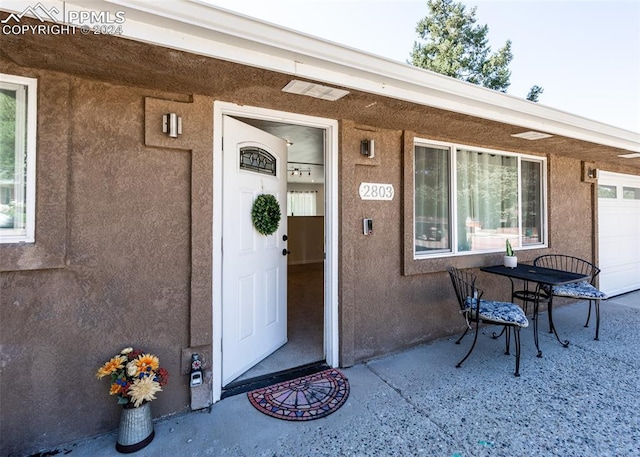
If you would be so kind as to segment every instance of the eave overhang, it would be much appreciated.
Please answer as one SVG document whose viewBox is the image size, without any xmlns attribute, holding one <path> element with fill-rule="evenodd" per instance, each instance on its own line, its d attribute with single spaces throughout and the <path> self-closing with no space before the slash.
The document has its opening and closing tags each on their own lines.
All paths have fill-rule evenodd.
<svg viewBox="0 0 640 457">
<path fill-rule="evenodd" d="M 142 0 L 102 0 L 65 2 L 57 1 L 41 1 L 44 6 L 70 11 L 124 11 L 126 16 L 122 37 L 290 75 L 296 78 L 307 79 L 498 122 L 555 135 L 563 136 L 634 152 L 640 152 L 640 134 L 575 115 L 537 103 L 477 86 L 403 63 L 384 58 L 206 4 L 197 0 L 152 1 Z M 32 5 L 32 1 L 3 1 L 3 9 L 19 13 Z"/>
</svg>

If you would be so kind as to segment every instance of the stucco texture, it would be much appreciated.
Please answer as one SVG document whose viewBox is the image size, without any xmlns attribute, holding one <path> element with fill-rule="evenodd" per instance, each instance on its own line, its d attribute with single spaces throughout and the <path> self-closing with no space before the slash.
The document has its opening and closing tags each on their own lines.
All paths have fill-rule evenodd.
<svg viewBox="0 0 640 457">
<path fill-rule="evenodd" d="M 618 158 L 619 150 L 562 137 L 533 142 L 510 137 L 523 128 L 354 91 L 336 103 L 281 92 L 293 77 L 113 37 L 99 36 L 20 36 L 3 37 L 0 60 L 4 73 L 38 78 L 38 190 L 36 244 L 21 246 L 0 246 L 0 351 L 1 455 L 22 455 L 117 428 L 119 410 L 104 381 L 94 379 L 98 367 L 125 346 L 134 345 L 156 354 L 171 374 L 170 382 L 151 405 L 156 417 L 188 409 L 189 401 L 188 377 L 184 374 L 189 348 L 210 348 L 212 340 L 213 102 L 223 101 L 339 120 L 339 237 L 338 270 L 340 362 L 344 367 L 464 329 L 445 268 L 447 264 L 471 269 L 500 262 L 500 254 L 466 256 L 414 263 L 407 255 L 407 234 L 412 225 L 409 151 L 416 137 L 548 157 L 549 249 L 522 252 L 520 261 L 526 262 L 545 252 L 562 252 L 592 260 L 597 252 L 594 232 L 595 184 L 581 181 L 581 160 L 591 160 L 599 169 L 640 174 L 640 170 Z M 183 137 L 172 142 L 162 134 L 159 114 L 167 107 L 186 110 Z M 361 201 L 357 193 L 360 182 L 390 183 L 396 191 L 393 201 Z M 481 285 L 498 297 L 508 295 L 508 280 L 481 274 Z M 376 139 L 376 158 L 368 159 L 358 153 L 361 139 Z M 374 234 L 364 237 L 361 222 L 366 217 L 374 220 Z"/>
<path fill-rule="evenodd" d="M 57 177 L 51 188 L 39 180 L 38 225 L 54 225 L 53 233 L 38 231 L 36 245 L 41 248 L 54 244 L 60 260 L 52 264 L 29 253 L 17 256 L 17 270 L 26 264 L 29 268 L 0 274 L 1 355 L 2 455 L 19 454 L 115 428 L 120 414 L 114 398 L 108 396 L 108 382 L 95 380 L 95 370 L 124 347 L 132 345 L 156 354 L 173 377 L 152 405 L 156 417 L 185 409 L 189 401 L 184 377 L 180 376 L 181 348 L 189 346 L 190 286 L 190 245 L 191 157 L 189 153 L 145 147 L 142 141 L 144 128 L 144 96 L 157 93 L 39 71 L 14 71 L 39 78 L 39 173 Z M 5 260 L 20 248 L 10 247 L 2 253 Z M 48 154 L 48 147 L 58 150 L 65 160 L 57 160 L 56 154 Z M 49 121 L 59 125 L 61 130 L 47 129 Z"/>
</svg>

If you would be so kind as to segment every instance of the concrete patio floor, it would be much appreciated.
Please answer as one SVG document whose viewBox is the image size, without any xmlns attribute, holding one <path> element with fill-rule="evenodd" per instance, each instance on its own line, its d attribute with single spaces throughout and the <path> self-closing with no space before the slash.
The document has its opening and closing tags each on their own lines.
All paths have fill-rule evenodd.
<svg viewBox="0 0 640 457">
<path fill-rule="evenodd" d="M 459 370 L 454 366 L 466 352 L 472 339 L 468 334 L 459 346 L 450 338 L 341 370 L 350 381 L 351 391 L 346 404 L 331 416 L 308 422 L 288 422 L 266 416 L 252 407 L 245 393 L 225 399 L 213 406 L 211 412 L 194 412 L 165 418 L 155 423 L 156 436 L 153 442 L 133 456 L 431 456 L 455 457 L 498 456 L 640 456 L 640 292 L 635 292 L 603 301 L 600 341 L 594 341 L 594 323 L 588 328 L 583 328 L 587 307 L 586 301 L 558 308 L 553 316 L 562 338 L 572 341 L 565 349 L 548 332 L 546 314 L 540 314 L 540 341 L 543 357 L 537 359 L 531 326 L 522 333 L 521 378 L 514 377 L 514 356 L 503 355 L 504 341 L 489 338 L 494 326 L 483 329 L 474 352 Z M 114 450 L 116 432 L 58 448 L 61 456 L 90 457 L 121 455 Z"/>
</svg>

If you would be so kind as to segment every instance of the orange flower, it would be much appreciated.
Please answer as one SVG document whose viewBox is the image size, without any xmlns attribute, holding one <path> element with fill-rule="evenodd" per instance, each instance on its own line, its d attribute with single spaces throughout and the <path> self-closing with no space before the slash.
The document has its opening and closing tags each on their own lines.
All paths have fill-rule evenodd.
<svg viewBox="0 0 640 457">
<path fill-rule="evenodd" d="M 120 393 L 122 389 L 121 386 L 116 383 L 112 383 L 110 387 L 110 395 L 116 395 Z"/>
<path fill-rule="evenodd" d="M 156 356 L 149 354 L 142 354 L 134 361 L 138 369 L 138 374 L 143 373 L 149 373 L 152 371 L 156 371 L 159 367 L 159 360 Z"/>
<path fill-rule="evenodd" d="M 98 370 L 96 377 L 99 379 L 105 376 L 107 376 L 120 369 L 124 367 L 124 363 L 127 360 L 125 356 L 115 356 Z"/>
<path fill-rule="evenodd" d="M 106 376 L 110 378 L 109 392 L 111 396 L 116 396 L 120 405 L 130 404 L 138 408 L 142 403 L 156 399 L 155 394 L 162 390 L 162 386 L 167 385 L 168 373 L 164 368 L 160 368 L 158 357 L 149 353 L 145 353 L 141 350 L 127 347 L 97 370 L 96 377 L 100 379 Z"/>
</svg>

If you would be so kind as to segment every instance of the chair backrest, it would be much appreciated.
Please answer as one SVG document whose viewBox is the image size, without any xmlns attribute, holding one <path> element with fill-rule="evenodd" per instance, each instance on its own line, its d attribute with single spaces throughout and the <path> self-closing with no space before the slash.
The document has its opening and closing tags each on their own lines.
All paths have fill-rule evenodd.
<svg viewBox="0 0 640 457">
<path fill-rule="evenodd" d="M 470 272 L 454 268 L 455 267 L 448 267 L 447 270 L 450 276 L 453 286 L 460 307 L 463 312 L 466 308 L 465 302 L 468 297 L 479 298 L 482 296 L 483 291 L 475 287 L 476 276 Z"/>
<path fill-rule="evenodd" d="M 583 259 L 571 256 L 559 254 L 550 254 L 546 255 L 540 256 L 534 260 L 533 264 L 537 266 L 572 272 L 591 276 L 590 282 L 593 283 L 595 278 L 600 272 L 601 270 L 593 264 Z"/>
</svg>

